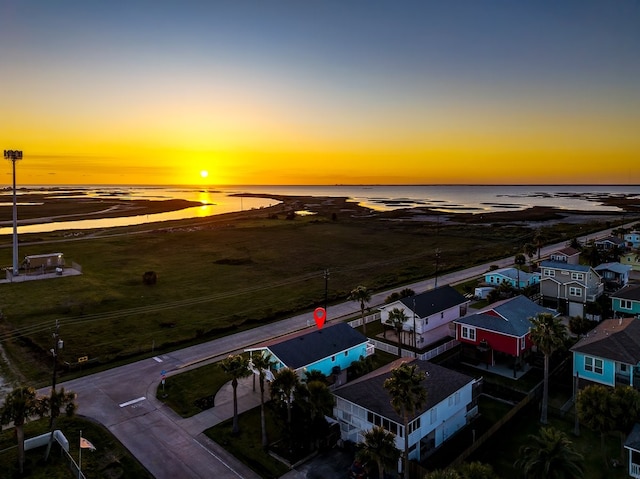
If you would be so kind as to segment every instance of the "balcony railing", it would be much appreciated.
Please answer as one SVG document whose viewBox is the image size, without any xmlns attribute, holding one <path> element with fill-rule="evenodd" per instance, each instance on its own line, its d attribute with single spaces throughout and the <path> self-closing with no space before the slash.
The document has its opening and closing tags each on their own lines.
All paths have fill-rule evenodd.
<svg viewBox="0 0 640 479">
<path fill-rule="evenodd" d="M 639 464 L 631 463 L 629 473 L 630 477 L 637 479 L 640 479 L 640 466 Z"/>
</svg>

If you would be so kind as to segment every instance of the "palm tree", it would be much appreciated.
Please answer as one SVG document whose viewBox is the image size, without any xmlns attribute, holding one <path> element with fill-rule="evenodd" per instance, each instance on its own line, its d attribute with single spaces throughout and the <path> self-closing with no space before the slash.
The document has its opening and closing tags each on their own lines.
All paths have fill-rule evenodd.
<svg viewBox="0 0 640 479">
<path fill-rule="evenodd" d="M 271 355 L 267 353 L 268 354 L 257 354 L 250 359 L 254 369 L 258 371 L 260 391 L 261 411 L 261 429 L 262 447 L 266 449 L 268 445 L 268 438 L 267 434 L 264 402 L 265 380 L 268 371 L 277 363 L 271 359 Z"/>
<path fill-rule="evenodd" d="M 524 255 L 520 253 L 520 254 L 515 255 L 514 262 L 516 266 L 517 274 L 517 280 L 516 289 L 520 290 L 521 289 L 520 284 L 520 271 L 522 266 L 526 264 L 526 259 Z"/>
<path fill-rule="evenodd" d="M 483 463 L 477 461 L 473 461 L 475 462 L 461 464 L 457 469 L 461 479 L 498 479 L 498 478 L 491 465 Z"/>
<path fill-rule="evenodd" d="M 525 478 L 569 479 L 583 477 L 584 467 L 584 457 L 577 452 L 572 443 L 565 433 L 550 427 L 543 427 L 538 435 L 529 435 L 529 444 L 520 447 L 520 457 L 513 466 L 524 473 Z"/>
<path fill-rule="evenodd" d="M 540 260 L 541 254 L 541 249 L 543 245 L 544 247 L 544 239 L 542 234 L 538 229 L 535 234 L 533 238 L 533 242 L 537 250 L 537 259 Z"/>
<path fill-rule="evenodd" d="M 397 467 L 398 460 L 401 454 L 395 444 L 395 435 L 378 426 L 373 426 L 373 428 L 364 432 L 363 437 L 364 441 L 360 444 L 356 453 L 356 459 L 364 463 L 369 462 L 375 462 L 377 466 L 378 474 L 379 479 L 384 479 L 385 470 L 391 470 Z"/>
<path fill-rule="evenodd" d="M 283 402 L 286 404 L 287 412 L 287 423 L 290 429 L 291 423 L 291 409 L 293 398 L 293 393 L 300 384 L 300 380 L 297 374 L 291 368 L 282 368 L 276 372 L 270 388 L 272 400 L 273 399 L 278 402 Z"/>
<path fill-rule="evenodd" d="M 530 333 L 531 340 L 544 355 L 544 376 L 542 406 L 540 422 L 547 425 L 548 392 L 549 374 L 549 364 L 552 354 L 563 346 L 567 336 L 567 331 L 565 326 L 561 323 L 559 319 L 554 317 L 549 313 L 539 313 L 535 318 L 531 318 L 532 327 Z"/>
<path fill-rule="evenodd" d="M 74 415 L 77 408 L 75 401 L 77 394 L 74 392 L 65 392 L 64 388 L 61 388 L 57 391 L 53 388 L 49 397 L 44 399 L 48 401 L 47 408 L 49 411 L 51 420 L 50 423 L 50 438 L 45 452 L 44 461 L 48 460 L 49 455 L 54 438 L 54 434 L 56 419 L 60 416 L 61 410 L 64 410 L 68 418 Z"/>
<path fill-rule="evenodd" d="M 383 386 L 389 393 L 391 400 L 391 404 L 396 413 L 403 418 L 404 434 L 403 472 L 407 470 L 408 462 L 409 438 L 409 418 L 414 416 L 419 409 L 426 403 L 427 397 L 427 393 L 426 389 L 422 383 L 426 378 L 425 373 L 419 370 L 417 365 L 411 365 L 403 363 L 391 372 L 391 377 L 386 379 Z"/>
<path fill-rule="evenodd" d="M 365 286 L 359 285 L 350 292 L 349 299 L 360 303 L 361 315 L 362 320 L 363 332 L 366 336 L 366 325 L 364 319 L 364 314 L 366 305 L 371 299 L 371 291 L 366 288 Z"/>
<path fill-rule="evenodd" d="M 528 257 L 530 262 L 532 263 L 532 260 L 537 250 L 536 246 L 532 243 L 526 243 L 523 247 L 523 251 L 526 256 Z"/>
<path fill-rule="evenodd" d="M 402 345 L 401 336 L 402 331 L 404 323 L 409 319 L 406 315 L 404 310 L 397 308 L 393 308 L 388 314 L 387 324 L 389 324 L 396 330 L 398 342 L 398 355 L 400 355 L 400 350 Z"/>
<path fill-rule="evenodd" d="M 18 445 L 18 452 L 19 472 L 21 476 L 24 471 L 24 425 L 31 417 L 36 415 L 42 418 L 45 414 L 48 406 L 47 400 L 36 395 L 36 390 L 32 387 L 18 387 L 10 392 L 6 397 L 0 413 L 0 424 L 5 425 L 13 422 L 15 428 Z"/>
<path fill-rule="evenodd" d="M 237 392 L 238 381 L 240 378 L 247 377 L 251 374 L 249 367 L 249 359 L 242 355 L 229 355 L 228 357 L 220 362 L 221 369 L 232 378 L 233 398 L 233 406 L 234 410 L 233 421 L 232 434 L 237 435 L 240 431 L 238 423 Z"/>
<path fill-rule="evenodd" d="M 619 403 L 617 404 L 612 392 L 609 388 L 602 385 L 590 385 L 579 391 L 576 400 L 576 409 L 579 420 L 592 429 L 600 432 L 601 438 L 601 447 L 604 452 L 604 435 L 609 432 L 615 430 L 617 426 L 616 416 L 619 415 L 618 409 Z"/>
<path fill-rule="evenodd" d="M 459 473 L 454 469 L 448 468 L 443 469 L 438 469 L 428 473 L 424 477 L 424 479 L 462 479 Z"/>
<path fill-rule="evenodd" d="M 309 427 L 307 434 L 310 439 L 317 441 L 327 431 L 327 423 L 325 416 L 331 415 L 335 404 L 335 399 L 328 386 L 325 382 L 314 380 L 306 383 L 303 388 L 306 400 L 302 401 L 305 414 L 304 418 Z"/>
</svg>

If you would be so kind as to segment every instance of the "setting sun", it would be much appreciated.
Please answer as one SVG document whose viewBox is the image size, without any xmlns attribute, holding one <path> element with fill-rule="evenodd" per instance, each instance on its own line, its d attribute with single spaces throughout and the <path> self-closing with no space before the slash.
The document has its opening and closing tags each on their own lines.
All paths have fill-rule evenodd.
<svg viewBox="0 0 640 479">
<path fill-rule="evenodd" d="M 203 178 L 207 178 L 208 176 L 208 172 L 207 170 L 203 170 L 200 172 L 200 176 Z"/>
</svg>

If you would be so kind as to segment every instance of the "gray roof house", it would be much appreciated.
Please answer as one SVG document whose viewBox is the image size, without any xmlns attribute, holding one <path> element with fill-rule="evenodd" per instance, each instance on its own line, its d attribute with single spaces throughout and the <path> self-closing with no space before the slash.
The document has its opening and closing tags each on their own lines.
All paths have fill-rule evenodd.
<svg viewBox="0 0 640 479">
<path fill-rule="evenodd" d="M 264 354 L 270 354 L 276 362 L 274 370 L 287 367 L 296 371 L 301 375 L 310 370 L 317 370 L 328 376 L 337 374 L 343 371 L 353 363 L 361 358 L 373 354 L 374 350 L 373 345 L 369 343 L 367 338 L 358 331 L 352 328 L 346 322 L 333 325 L 300 334 L 289 335 L 285 338 L 278 339 L 244 350 L 253 354 L 257 352 Z"/>
<path fill-rule="evenodd" d="M 605 283 L 605 290 L 610 291 L 614 291 L 628 284 L 629 280 L 629 274 L 632 269 L 630 265 L 623 264 L 616 262 L 602 263 L 593 269 L 601 276 Z"/>
<path fill-rule="evenodd" d="M 541 273 L 540 291 L 544 305 L 556 309 L 561 309 L 570 316 L 585 316 L 585 310 L 586 304 L 595 302 L 604 292 L 604 285 L 600 276 L 591 266 L 546 260 L 540 263 Z"/>
<path fill-rule="evenodd" d="M 397 308 L 403 311 L 409 320 L 403 324 L 403 330 L 409 338 L 404 338 L 403 344 L 414 339 L 417 347 L 425 347 L 451 335 L 450 330 L 450 322 L 466 314 L 470 301 L 448 284 L 417 295 L 406 297 L 380 307 L 381 322 L 388 325 L 389 311 Z M 415 331 L 415 338 L 412 336 Z"/>
<path fill-rule="evenodd" d="M 427 391 L 427 403 L 409 419 L 409 459 L 423 459 L 461 428 L 477 413 L 475 386 L 480 380 L 426 361 L 404 358 L 394 362 L 335 390 L 336 403 L 333 414 L 341 424 L 342 439 L 358 443 L 363 441 L 363 433 L 375 425 L 383 427 L 396 435 L 396 445 L 401 451 L 404 447 L 404 433 L 403 418 L 391 407 L 389 394 L 382 384 L 392 375 L 392 370 L 404 362 L 417 365 L 420 370 L 427 374 L 423 384 Z"/>
</svg>

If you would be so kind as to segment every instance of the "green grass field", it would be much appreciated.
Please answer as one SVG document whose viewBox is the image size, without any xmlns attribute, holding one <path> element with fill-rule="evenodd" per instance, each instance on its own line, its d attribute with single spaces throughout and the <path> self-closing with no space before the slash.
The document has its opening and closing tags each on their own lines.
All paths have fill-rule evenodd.
<svg viewBox="0 0 640 479">
<path fill-rule="evenodd" d="M 524 227 L 440 226 L 437 230 L 430 225 L 370 219 L 331 221 L 318 217 L 307 217 L 294 220 L 253 219 L 213 223 L 200 227 L 177 227 L 145 232 L 140 227 L 114 230 L 139 232 L 134 234 L 77 240 L 62 233 L 24 236 L 19 256 L 62 251 L 68 264 L 74 261 L 82 266 L 83 275 L 0 285 L 0 305 L 4 318 L 0 324 L 0 338 L 14 365 L 20 368 L 21 382 L 38 385 L 46 384 L 51 370 L 51 333 L 56 320 L 60 320 L 60 336 L 66 343 L 59 359 L 67 364 L 61 376 L 80 373 L 78 359 L 87 355 L 89 362 L 82 364 L 83 372 L 202 341 L 308 310 L 324 302 L 324 269 L 330 269 L 328 301 L 344 300 L 353 287 L 362 284 L 375 291 L 432 276 L 435 271 L 435 250 L 440 248 L 439 272 L 456 270 L 516 252 L 532 237 L 533 231 Z M 147 286 L 141 282 L 145 271 L 155 271 L 159 277 L 156 286 Z M 0 264 L 11 265 L 11 248 L 0 248 Z"/>
</svg>

